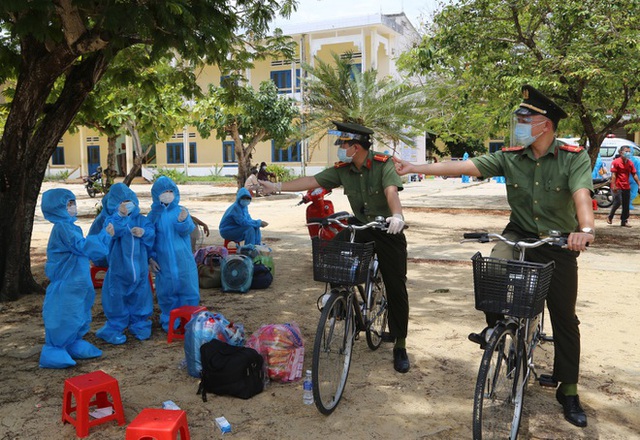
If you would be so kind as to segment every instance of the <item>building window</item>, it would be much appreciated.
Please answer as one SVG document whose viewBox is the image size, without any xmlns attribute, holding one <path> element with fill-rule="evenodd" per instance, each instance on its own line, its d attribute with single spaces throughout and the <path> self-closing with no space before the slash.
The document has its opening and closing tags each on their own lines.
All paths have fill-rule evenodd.
<svg viewBox="0 0 640 440">
<path fill-rule="evenodd" d="M 183 152 L 183 143 L 166 143 L 167 153 L 167 164 L 180 164 L 184 163 Z"/>
<path fill-rule="evenodd" d="M 197 163 L 197 146 L 195 142 L 190 142 L 189 145 L 189 152 L 190 156 L 189 158 L 189 162 L 193 164 Z"/>
<path fill-rule="evenodd" d="M 300 90 L 300 69 L 296 69 L 295 74 L 295 90 L 292 89 L 292 73 L 291 69 L 287 69 L 289 70 L 271 71 L 270 75 L 271 79 L 274 83 L 278 89 L 278 93 L 282 94 L 286 93 L 299 92 Z"/>
<path fill-rule="evenodd" d="M 52 164 L 55 165 L 63 165 L 65 164 L 64 151 L 64 147 L 60 146 L 58 146 L 54 152 L 52 158 Z"/>
<path fill-rule="evenodd" d="M 493 153 L 497 151 L 500 151 L 504 146 L 504 142 L 500 141 L 495 141 L 493 142 L 489 142 L 489 153 Z"/>
<path fill-rule="evenodd" d="M 272 139 L 272 162 L 301 162 L 301 143 L 297 141 L 296 145 L 292 145 L 285 149 L 277 148 L 274 141 Z"/>
<path fill-rule="evenodd" d="M 223 141 L 223 163 L 235 163 L 236 161 L 235 150 L 235 142 L 233 141 Z"/>
</svg>

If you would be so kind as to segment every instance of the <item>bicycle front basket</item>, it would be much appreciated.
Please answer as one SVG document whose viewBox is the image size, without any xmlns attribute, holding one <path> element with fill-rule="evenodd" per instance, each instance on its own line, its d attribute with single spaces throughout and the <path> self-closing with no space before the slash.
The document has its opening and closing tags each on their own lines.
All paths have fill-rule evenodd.
<svg viewBox="0 0 640 440">
<path fill-rule="evenodd" d="M 523 318 L 531 318 L 542 312 L 554 269 L 554 262 L 543 264 L 524 261 L 508 260 L 486 257 L 477 252 L 472 258 L 476 309 L 486 312 L 498 313 Z"/>
<path fill-rule="evenodd" d="M 313 275 L 315 281 L 328 282 L 343 285 L 353 285 L 360 284 L 366 281 L 367 273 L 374 251 L 374 242 L 360 243 L 352 243 L 347 241 L 331 240 L 322 240 L 318 238 L 312 238 L 313 264 Z"/>
</svg>

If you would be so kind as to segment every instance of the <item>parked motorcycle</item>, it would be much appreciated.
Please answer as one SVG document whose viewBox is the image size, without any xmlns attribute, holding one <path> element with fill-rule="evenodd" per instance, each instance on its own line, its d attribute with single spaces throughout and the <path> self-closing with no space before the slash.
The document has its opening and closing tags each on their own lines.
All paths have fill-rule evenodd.
<svg viewBox="0 0 640 440">
<path fill-rule="evenodd" d="M 85 183 L 85 187 L 89 196 L 93 198 L 99 193 L 105 193 L 105 185 L 104 187 L 102 168 L 98 167 L 95 172 L 88 176 L 82 177 Z"/>
<path fill-rule="evenodd" d="M 613 203 L 613 194 L 610 187 L 611 178 L 597 178 L 593 180 L 594 193 L 593 198 L 597 204 L 599 208 L 609 208 Z"/>
<path fill-rule="evenodd" d="M 331 191 L 323 188 L 315 188 L 307 192 L 296 206 L 307 203 L 311 203 L 306 210 L 306 220 L 308 224 L 311 218 L 312 219 L 324 218 L 334 213 L 333 203 L 329 200 L 325 200 L 325 196 L 331 194 Z M 309 233 L 311 238 L 317 237 L 320 230 L 320 238 L 324 240 L 330 240 L 342 229 L 338 226 L 334 225 L 320 229 L 319 225 L 308 225 Z"/>
</svg>

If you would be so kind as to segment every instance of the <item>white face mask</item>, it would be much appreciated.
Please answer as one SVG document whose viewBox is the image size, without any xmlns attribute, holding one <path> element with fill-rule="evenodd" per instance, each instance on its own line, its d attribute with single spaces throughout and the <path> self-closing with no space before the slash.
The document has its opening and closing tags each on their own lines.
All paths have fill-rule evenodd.
<svg viewBox="0 0 640 440">
<path fill-rule="evenodd" d="M 67 206 L 67 210 L 68 214 L 72 217 L 76 217 L 77 215 L 77 205 L 73 204 Z"/>
<path fill-rule="evenodd" d="M 166 191 L 159 195 L 159 199 L 162 204 L 168 205 L 173 202 L 173 201 L 175 197 L 173 192 L 171 191 Z"/>
<path fill-rule="evenodd" d="M 543 121 L 536 124 L 524 123 L 518 123 L 515 125 L 514 134 L 516 145 L 521 146 L 527 147 L 537 140 L 537 138 L 543 133 L 541 133 L 536 136 L 532 136 L 532 127 L 540 125 L 545 123 Z"/>
<path fill-rule="evenodd" d="M 348 147 L 347 149 L 343 148 L 338 148 L 337 154 L 339 161 L 348 163 L 352 162 L 353 158 L 353 156 L 348 156 L 347 153 Z"/>
</svg>

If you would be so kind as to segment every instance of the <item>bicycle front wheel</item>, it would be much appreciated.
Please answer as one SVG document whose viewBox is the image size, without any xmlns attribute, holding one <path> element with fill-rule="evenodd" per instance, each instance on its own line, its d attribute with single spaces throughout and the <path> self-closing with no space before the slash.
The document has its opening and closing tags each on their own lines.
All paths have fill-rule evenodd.
<svg viewBox="0 0 640 440">
<path fill-rule="evenodd" d="M 378 271 L 374 277 L 370 281 L 367 286 L 367 301 L 368 303 L 366 321 L 367 319 L 366 336 L 367 344 L 371 350 L 376 350 L 381 344 L 383 334 L 387 325 L 388 313 L 388 307 L 385 286 L 381 275 Z"/>
<path fill-rule="evenodd" d="M 353 307 L 345 294 L 333 291 L 323 307 L 314 343 L 312 366 L 313 396 L 316 406 L 321 413 L 328 415 L 334 411 L 342 396 L 347 379 L 349 370 L 355 333 L 355 324 Z"/>
<path fill-rule="evenodd" d="M 501 325 L 496 327 L 487 344 L 479 369 L 474 398 L 473 425 L 473 436 L 475 440 L 490 439 L 515 439 L 518 434 L 524 389 L 521 385 L 523 381 L 523 371 L 522 365 L 518 365 L 518 348 L 516 337 L 516 326 L 512 324 L 505 327 Z M 522 357 L 519 362 L 523 363 Z"/>
</svg>

